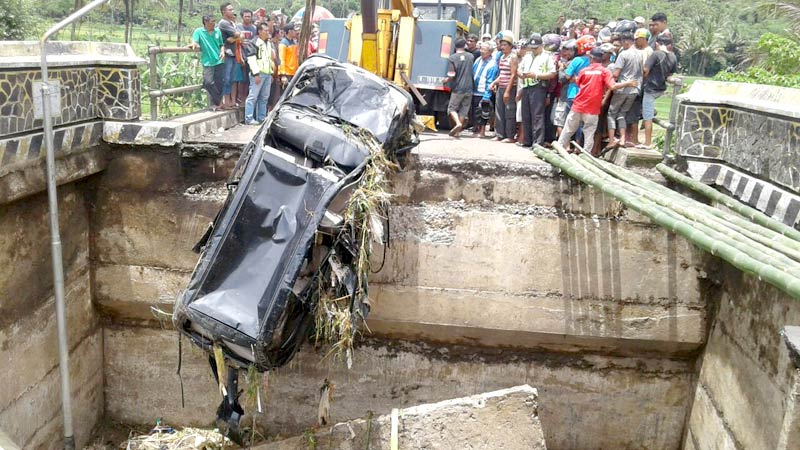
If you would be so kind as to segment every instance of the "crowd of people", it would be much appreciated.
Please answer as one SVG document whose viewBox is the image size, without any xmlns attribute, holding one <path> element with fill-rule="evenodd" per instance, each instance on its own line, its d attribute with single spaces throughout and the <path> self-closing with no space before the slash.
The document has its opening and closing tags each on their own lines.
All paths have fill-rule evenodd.
<svg viewBox="0 0 800 450">
<path fill-rule="evenodd" d="M 202 26 L 194 30 L 189 47 L 200 49 L 203 69 L 203 87 L 208 93 L 212 110 L 231 109 L 245 106 L 245 124 L 256 125 L 264 121 L 268 111 L 277 101 L 283 88 L 298 68 L 298 43 L 300 22 L 287 22 L 287 17 L 278 11 L 267 14 L 264 10 L 252 11 L 248 9 L 241 10 L 238 17 L 231 3 L 223 3 L 220 7 L 221 19 L 217 22 L 215 15 L 202 15 Z"/>
<path fill-rule="evenodd" d="M 469 127 L 474 137 L 487 138 L 487 128 L 494 131 L 494 139 L 527 147 L 558 141 L 567 148 L 573 140 L 595 154 L 618 146 L 652 148 L 652 122 L 655 115 L 655 100 L 666 91 L 666 80 L 677 70 L 677 59 L 673 51 L 673 40 L 665 13 L 655 13 L 647 24 L 643 16 L 630 20 L 622 19 L 604 24 L 593 18 L 586 20 L 565 20 L 561 16 L 552 33 L 534 33 L 519 42 L 510 31 L 456 39 L 445 82 L 451 92 L 447 110 L 452 126 L 449 134 L 457 139 Z M 260 124 L 298 67 L 299 21 L 291 22 L 280 12 L 240 10 L 238 18 L 230 2 L 220 5 L 221 20 L 207 14 L 202 17 L 202 25 L 193 32 L 191 47 L 200 49 L 203 69 L 203 86 L 208 93 L 212 110 L 245 107 L 245 124 Z M 644 142 L 638 141 L 640 120 L 645 133 Z"/>
<path fill-rule="evenodd" d="M 453 125 L 449 135 L 459 139 L 464 129 L 471 128 L 473 137 L 486 138 L 487 128 L 493 128 L 496 140 L 521 146 L 544 145 L 556 140 L 567 149 L 573 141 L 597 155 L 616 146 L 652 148 L 652 125 L 655 114 L 655 100 L 665 92 L 667 79 L 677 70 L 677 59 L 673 50 L 673 40 L 665 14 L 657 13 L 652 16 L 648 24 L 642 16 L 631 20 L 622 19 L 604 24 L 593 18 L 585 21 L 560 19 L 553 33 L 533 33 L 526 40 L 517 41 L 512 32 L 504 31 L 493 37 L 488 34 L 458 39 L 455 44 L 456 52 L 450 57 L 448 75 L 444 82 L 452 89 L 447 113 Z M 638 141 L 640 120 L 645 133 L 644 142 Z"/>
</svg>

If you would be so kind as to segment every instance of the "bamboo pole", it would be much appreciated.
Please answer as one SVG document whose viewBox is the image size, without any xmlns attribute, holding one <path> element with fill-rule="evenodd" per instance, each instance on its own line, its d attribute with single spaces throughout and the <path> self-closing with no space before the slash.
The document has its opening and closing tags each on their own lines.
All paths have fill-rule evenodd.
<svg viewBox="0 0 800 450">
<path fill-rule="evenodd" d="M 694 244 L 712 254 L 720 257 L 742 271 L 753 274 L 784 291 L 796 299 L 800 299 L 800 279 L 784 272 L 773 266 L 762 262 L 751 257 L 727 243 L 725 239 L 715 239 L 686 222 L 675 219 L 658 208 L 644 202 L 624 190 L 612 185 L 596 175 L 575 165 L 574 163 L 548 151 L 537 145 L 532 149 L 537 156 L 560 169 L 569 176 L 597 188 L 620 201 L 629 208 L 647 216 L 657 224 L 682 236 Z"/>
<path fill-rule="evenodd" d="M 800 232 L 768 216 L 757 210 L 743 204 L 741 202 L 689 177 L 685 176 L 661 163 L 655 167 L 664 177 L 676 182 L 697 192 L 716 202 L 720 203 L 756 223 L 772 230 L 780 234 L 791 238 L 796 241 L 800 241 Z"/>
<path fill-rule="evenodd" d="M 774 266 L 791 275 L 800 278 L 800 264 L 778 250 L 769 247 L 742 234 L 742 230 L 728 227 L 713 216 L 704 213 L 697 209 L 687 205 L 696 202 L 683 196 L 677 201 L 630 184 L 628 180 L 616 178 L 607 173 L 602 171 L 584 158 L 567 154 L 559 144 L 555 146 L 562 157 L 572 160 L 586 169 L 603 179 L 621 189 L 627 189 L 639 196 L 643 201 L 658 204 L 657 209 L 676 220 L 691 221 L 695 227 L 716 239 L 731 239 L 730 245 L 755 259 Z"/>
<path fill-rule="evenodd" d="M 739 216 L 699 202 L 693 202 L 691 208 L 703 216 L 716 218 L 717 223 L 744 235 L 753 240 L 773 250 L 788 256 L 796 261 L 800 261 L 800 243 L 788 237 L 749 221 Z M 686 215 L 691 214 L 684 211 L 687 207 L 683 205 L 686 197 L 668 188 L 630 171 L 625 170 L 605 161 L 584 154 L 580 157 L 611 175 L 652 192 L 652 197 L 660 202 L 667 198 L 677 201 L 677 208 L 681 209 L 680 213 Z"/>
</svg>

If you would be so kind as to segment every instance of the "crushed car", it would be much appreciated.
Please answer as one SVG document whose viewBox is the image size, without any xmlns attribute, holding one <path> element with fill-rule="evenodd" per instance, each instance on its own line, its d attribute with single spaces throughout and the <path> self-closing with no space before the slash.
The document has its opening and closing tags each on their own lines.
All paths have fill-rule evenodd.
<svg viewBox="0 0 800 450">
<path fill-rule="evenodd" d="M 188 285 L 176 301 L 172 322 L 180 333 L 208 353 L 211 368 L 224 396 L 217 413 L 218 421 L 235 439 L 239 420 L 244 413 L 239 402 L 238 370 L 254 368 L 261 373 L 287 364 L 311 334 L 330 337 L 349 354 L 351 341 L 369 310 L 367 280 L 372 243 L 385 240 L 388 199 L 386 172 L 418 143 L 414 122 L 414 104 L 408 92 L 358 67 L 321 56 L 311 56 L 299 68 L 273 111 L 241 156 L 227 182 L 228 195 L 218 215 L 195 248 L 201 255 Z"/>
</svg>

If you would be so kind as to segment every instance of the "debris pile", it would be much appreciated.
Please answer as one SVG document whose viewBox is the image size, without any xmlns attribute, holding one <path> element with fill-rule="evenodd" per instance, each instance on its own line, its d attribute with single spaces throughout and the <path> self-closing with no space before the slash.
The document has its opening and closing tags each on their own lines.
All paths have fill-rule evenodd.
<svg viewBox="0 0 800 450">
<path fill-rule="evenodd" d="M 331 353 L 351 363 L 353 339 L 359 333 L 369 309 L 367 278 L 372 250 L 387 240 L 388 172 L 395 168 L 397 160 L 419 142 L 413 127 L 414 107 L 410 94 L 362 69 L 318 55 L 305 61 L 289 85 L 275 110 L 245 150 L 227 183 L 229 194 L 215 220 L 196 247 L 201 255 L 188 286 L 176 302 L 173 321 L 178 331 L 209 353 L 212 370 L 224 399 L 217 412 L 219 424 L 237 441 L 238 423 L 244 412 L 239 403 L 238 370 L 247 369 L 263 372 L 287 364 L 309 334 L 332 343 Z"/>
</svg>

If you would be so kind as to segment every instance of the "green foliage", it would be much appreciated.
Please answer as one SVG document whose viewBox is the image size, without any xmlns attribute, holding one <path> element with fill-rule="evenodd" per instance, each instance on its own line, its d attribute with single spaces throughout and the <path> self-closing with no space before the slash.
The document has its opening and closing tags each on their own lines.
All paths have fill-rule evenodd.
<svg viewBox="0 0 800 450">
<path fill-rule="evenodd" d="M 202 84 L 202 67 L 196 54 L 178 53 L 180 54 L 159 55 L 158 74 L 158 84 L 157 89 L 167 89 Z M 159 117 L 168 117 L 200 110 L 208 106 L 205 90 L 198 90 L 188 93 L 161 97 L 159 101 Z M 141 72 L 141 82 L 146 91 L 150 84 L 150 72 L 146 70 Z M 150 110 L 148 93 L 143 92 L 142 99 L 145 109 Z"/>
<path fill-rule="evenodd" d="M 560 14 L 567 19 L 596 17 L 602 22 L 622 18 L 644 17 L 648 19 L 656 12 L 665 12 L 669 19 L 669 26 L 675 37 L 682 69 L 686 73 L 709 76 L 727 67 L 737 65 L 745 59 L 744 51 L 748 43 L 755 42 L 764 32 L 781 32 L 785 27 L 785 22 L 773 18 L 762 9 L 755 8 L 750 0 L 684 0 L 680 1 L 650 0 L 633 4 L 623 0 L 558 0 L 547 2 L 524 0 L 520 27 L 524 36 L 532 32 L 545 32 L 553 30 Z M 784 0 L 794 2 L 799 0 Z"/>
<path fill-rule="evenodd" d="M 31 3 L 27 0 L 0 0 L 0 27 L 0 40 L 36 40 L 38 37 L 37 28 L 34 21 L 35 17 Z"/>
<path fill-rule="evenodd" d="M 800 48 L 800 44 L 793 39 L 771 33 L 765 33 L 752 48 L 753 54 L 750 67 L 743 71 L 722 71 L 713 78 L 720 81 L 732 81 L 774 85 L 787 87 L 800 88 Z"/>
</svg>

